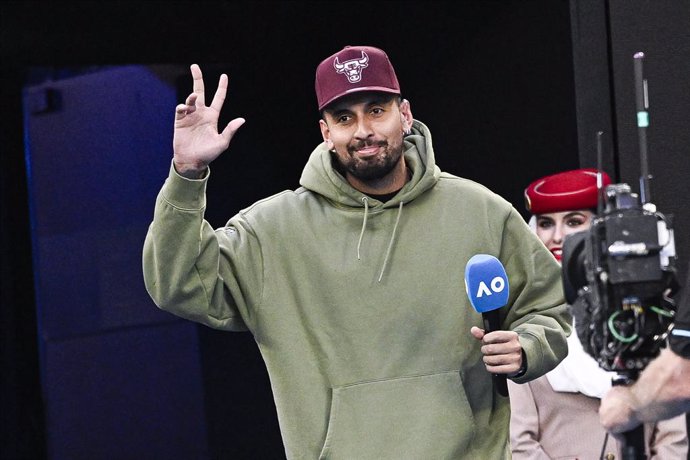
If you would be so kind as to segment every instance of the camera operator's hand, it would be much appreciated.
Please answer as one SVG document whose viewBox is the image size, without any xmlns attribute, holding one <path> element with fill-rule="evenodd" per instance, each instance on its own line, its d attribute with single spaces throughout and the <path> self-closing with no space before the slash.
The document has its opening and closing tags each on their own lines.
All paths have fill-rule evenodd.
<svg viewBox="0 0 690 460">
<path fill-rule="evenodd" d="M 173 143 L 175 169 L 182 176 L 193 179 L 201 178 L 205 172 L 208 165 L 227 149 L 232 138 L 237 130 L 244 122 L 244 118 L 237 118 L 229 122 L 222 132 L 218 133 L 218 120 L 225 98 L 227 90 L 228 78 L 226 74 L 221 75 L 218 87 L 210 106 L 205 106 L 205 93 L 202 72 L 198 65 L 192 64 L 191 69 L 193 80 L 193 93 L 189 95 L 184 104 L 180 104 L 176 108 Z"/>
<path fill-rule="evenodd" d="M 522 367 L 523 359 L 522 348 L 516 332 L 512 331 L 499 330 L 486 333 L 483 329 L 476 327 L 472 327 L 470 331 L 474 338 L 482 342 L 481 351 L 484 356 L 483 360 L 486 366 L 487 371 L 493 374 L 507 374 L 509 375 L 518 373 Z"/>
<path fill-rule="evenodd" d="M 650 363 L 635 383 L 629 386 L 614 386 L 602 399 L 599 411 L 601 424 L 610 432 L 617 433 L 628 431 L 641 423 L 652 422 L 667 419 L 690 410 L 690 359 L 686 359 L 676 354 L 669 349 L 664 349 L 659 356 Z"/>
<path fill-rule="evenodd" d="M 630 388 L 625 386 L 615 386 L 610 389 L 602 400 L 599 409 L 600 421 L 604 428 L 613 433 L 618 433 L 631 430 L 641 423 L 635 416 L 635 409 L 639 404 Z"/>
</svg>

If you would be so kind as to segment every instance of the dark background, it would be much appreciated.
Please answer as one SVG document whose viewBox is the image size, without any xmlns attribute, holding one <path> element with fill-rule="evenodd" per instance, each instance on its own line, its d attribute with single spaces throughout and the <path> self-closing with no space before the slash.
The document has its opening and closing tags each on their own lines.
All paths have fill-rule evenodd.
<svg viewBox="0 0 690 460">
<path fill-rule="evenodd" d="M 145 211 L 133 207 L 132 187 L 111 177 L 146 179 L 138 198 L 153 209 L 153 193 L 162 183 L 171 155 L 169 134 L 146 137 L 146 123 L 140 127 L 136 153 L 107 156 L 118 137 L 118 125 L 103 134 L 103 152 L 76 139 L 60 139 L 60 148 L 40 150 L 27 128 L 47 121 L 23 112 L 23 90 L 77 87 L 88 78 L 111 75 L 124 65 L 152 69 L 181 101 L 192 88 L 187 66 L 196 61 L 204 71 L 207 89 L 214 88 L 221 71 L 230 74 L 230 86 L 221 124 L 239 115 L 247 119 L 228 152 L 215 162 L 208 190 L 208 220 L 216 227 L 251 202 L 287 188 L 295 188 L 303 165 L 320 138 L 313 81 L 315 67 L 324 58 L 348 44 L 370 44 L 387 50 L 415 117 L 428 125 L 433 135 L 437 162 L 443 170 L 481 182 L 511 201 L 526 217 L 521 192 L 532 179 L 565 169 L 596 165 L 595 132 L 606 132 L 604 168 L 616 180 L 638 185 L 639 167 L 634 111 L 632 53 L 645 50 L 652 123 L 649 132 L 652 199 L 662 212 L 675 214 L 681 274 L 686 270 L 689 254 L 688 143 L 690 47 L 688 2 L 680 1 L 569 1 L 362 2 L 5 2 L 0 5 L 0 53 L 3 109 L 0 130 L 0 216 L 2 239 L 0 310 L 0 450 L 0 458 L 160 458 L 172 442 L 169 431 L 147 428 L 156 425 L 186 431 L 192 412 L 203 429 L 176 441 L 197 443 L 191 451 L 179 450 L 177 458 L 283 458 L 268 378 L 251 335 L 219 332 L 153 313 L 155 307 L 145 296 L 137 270 L 119 271 L 95 264 L 100 278 L 121 278 L 120 288 L 139 297 L 121 309 L 135 308 L 146 320 L 78 330 L 102 304 L 94 305 L 63 293 L 63 309 L 46 286 L 45 252 L 50 238 L 81 238 L 80 227 L 92 228 L 133 260 L 139 257 L 145 227 L 123 223 L 106 231 L 93 225 L 94 213 L 71 211 L 66 231 L 44 230 L 49 212 L 41 213 L 38 173 L 27 173 L 27 165 L 46 168 L 56 208 L 72 199 L 93 204 L 105 199 L 138 222 Z M 54 284 L 94 290 L 81 258 L 76 255 L 55 274 Z M 172 129 L 173 102 L 160 108 L 144 95 L 142 103 Z M 94 182 L 102 178 L 102 195 L 79 196 L 84 175 Z M 198 385 L 175 380 L 174 362 L 198 378 Z M 81 101 L 107 101 L 106 92 L 87 87 Z M 192 348 L 176 353 L 182 336 Z M 62 336 L 50 325 L 60 316 Z M 171 397 L 162 403 L 155 398 L 160 391 Z M 40 132 L 61 132 L 54 123 Z M 116 235 L 131 232 L 126 244 Z M 102 354 L 88 353 L 107 343 Z M 110 178 L 105 160 L 114 161 Z M 129 352 L 140 357 L 135 367 Z M 88 244 L 74 253 L 90 252 Z M 165 364 L 149 356 L 165 357 Z"/>
</svg>

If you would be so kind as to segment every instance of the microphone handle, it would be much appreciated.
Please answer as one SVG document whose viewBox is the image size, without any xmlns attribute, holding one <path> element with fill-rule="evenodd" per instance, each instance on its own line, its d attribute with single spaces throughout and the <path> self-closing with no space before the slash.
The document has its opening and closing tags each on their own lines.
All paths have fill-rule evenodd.
<svg viewBox="0 0 690 460">
<path fill-rule="evenodd" d="M 496 330 L 500 330 L 500 318 L 497 310 L 493 310 L 491 311 L 482 313 L 484 328 L 486 333 L 488 333 Z M 492 378 L 494 387 L 501 396 L 507 397 L 508 395 L 507 378 L 505 374 L 497 374 L 493 373 Z"/>
</svg>

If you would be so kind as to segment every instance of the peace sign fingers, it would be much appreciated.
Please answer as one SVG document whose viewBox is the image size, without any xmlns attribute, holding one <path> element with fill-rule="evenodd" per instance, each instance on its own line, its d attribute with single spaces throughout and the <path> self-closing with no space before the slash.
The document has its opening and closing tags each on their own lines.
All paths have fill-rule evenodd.
<svg viewBox="0 0 690 460">
<path fill-rule="evenodd" d="M 193 92 L 197 96 L 195 101 L 204 106 L 205 102 L 205 90 L 204 86 L 203 77 L 200 67 L 196 64 L 192 64 L 190 67 L 193 79 Z"/>
<path fill-rule="evenodd" d="M 226 96 L 228 83 L 228 78 L 226 74 L 222 74 L 220 77 L 218 87 L 211 103 L 210 107 L 218 112 L 220 112 L 224 102 Z"/>
</svg>

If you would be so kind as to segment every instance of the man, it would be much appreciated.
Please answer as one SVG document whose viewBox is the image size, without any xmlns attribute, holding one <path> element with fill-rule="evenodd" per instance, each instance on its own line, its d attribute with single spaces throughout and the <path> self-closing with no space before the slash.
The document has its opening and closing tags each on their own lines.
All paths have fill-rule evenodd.
<svg viewBox="0 0 690 460">
<path fill-rule="evenodd" d="M 409 101 L 401 100 L 398 80 L 386 53 L 376 47 L 346 47 L 320 63 L 315 74 L 322 141 L 311 154 L 296 190 L 279 193 L 237 213 L 224 227 L 214 231 L 203 218 L 208 165 L 224 151 L 244 119 L 234 119 L 218 134 L 217 121 L 227 90 L 227 76 L 223 75 L 211 104 L 206 106 L 201 69 L 193 64 L 194 92 L 176 110 L 173 165 L 159 196 L 144 249 L 144 277 L 148 291 L 159 308 L 218 329 L 251 331 L 268 369 L 287 458 L 296 459 L 510 458 L 508 443 L 509 402 L 492 389 L 491 373 L 504 373 L 519 383 L 538 377 L 552 368 L 565 356 L 568 321 L 557 264 L 509 203 L 478 184 L 442 172 L 435 164 L 429 128 L 413 118 Z M 481 316 L 471 308 L 462 279 L 466 263 L 476 253 L 488 253 L 502 260 L 510 280 L 509 306 L 502 311 L 503 330 L 484 334 Z"/>
<path fill-rule="evenodd" d="M 653 360 L 641 374 L 638 380 L 630 386 L 615 386 L 603 398 L 599 413 L 602 425 L 613 433 L 629 431 L 641 423 L 666 419 L 690 411 L 690 270 L 682 298 L 678 306 L 673 328 L 669 341 L 670 349 L 664 349 L 657 358 Z"/>
</svg>

